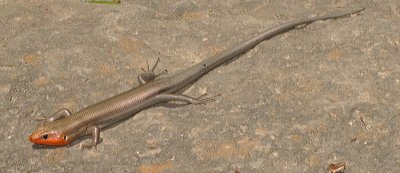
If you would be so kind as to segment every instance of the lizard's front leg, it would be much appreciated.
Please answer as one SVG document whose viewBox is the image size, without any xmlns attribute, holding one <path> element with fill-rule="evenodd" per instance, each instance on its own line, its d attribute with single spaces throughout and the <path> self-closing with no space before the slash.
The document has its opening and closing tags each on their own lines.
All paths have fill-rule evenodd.
<svg viewBox="0 0 400 173">
<path fill-rule="evenodd" d="M 63 108 L 59 110 L 51 116 L 50 117 L 50 118 L 43 116 L 39 118 L 37 118 L 37 120 L 47 122 L 52 122 L 56 120 L 65 118 L 66 117 L 71 115 L 71 114 L 70 110 L 66 108 Z"/>
</svg>

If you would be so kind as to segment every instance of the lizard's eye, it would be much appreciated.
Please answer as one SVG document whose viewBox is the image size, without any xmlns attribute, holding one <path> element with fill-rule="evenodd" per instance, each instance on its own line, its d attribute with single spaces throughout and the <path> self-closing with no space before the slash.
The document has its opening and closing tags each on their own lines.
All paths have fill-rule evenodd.
<svg viewBox="0 0 400 173">
<path fill-rule="evenodd" d="M 48 138 L 48 134 L 46 134 L 42 136 L 43 139 L 47 139 Z"/>
</svg>

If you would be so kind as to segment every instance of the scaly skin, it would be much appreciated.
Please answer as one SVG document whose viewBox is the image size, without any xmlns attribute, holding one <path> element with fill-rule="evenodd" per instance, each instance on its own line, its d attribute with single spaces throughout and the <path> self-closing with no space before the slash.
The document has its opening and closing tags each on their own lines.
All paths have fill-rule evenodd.
<svg viewBox="0 0 400 173">
<path fill-rule="evenodd" d="M 202 104 L 214 98 L 195 98 L 176 93 L 181 89 L 195 81 L 202 76 L 217 67 L 251 49 L 261 42 L 287 31 L 294 29 L 299 26 L 306 25 L 314 22 L 320 20 L 334 19 L 349 16 L 363 11 L 365 9 L 359 9 L 353 11 L 316 17 L 295 21 L 275 27 L 239 45 L 205 60 L 195 65 L 180 73 L 167 77 L 155 80 L 158 75 L 154 75 L 153 71 L 159 60 L 151 69 L 147 66 L 143 73 L 138 76 L 140 85 L 137 87 L 108 99 L 87 107 L 73 114 L 67 109 L 62 109 L 37 127 L 37 129 L 29 136 L 29 140 L 33 143 L 37 144 L 61 146 L 69 144 L 77 138 L 86 135 L 92 135 L 92 142 L 81 146 L 89 148 L 95 146 L 98 142 L 100 134 L 100 129 L 132 116 L 138 112 L 159 103 L 165 102 L 176 101 L 194 104 Z"/>
</svg>

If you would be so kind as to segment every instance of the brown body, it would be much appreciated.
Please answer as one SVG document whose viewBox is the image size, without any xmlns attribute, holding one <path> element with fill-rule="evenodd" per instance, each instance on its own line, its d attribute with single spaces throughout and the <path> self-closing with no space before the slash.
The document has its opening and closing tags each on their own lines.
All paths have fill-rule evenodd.
<svg viewBox="0 0 400 173">
<path fill-rule="evenodd" d="M 249 50 L 261 42 L 279 34 L 295 28 L 299 26 L 309 24 L 319 20 L 334 19 L 358 13 L 364 9 L 360 9 L 349 12 L 341 13 L 305 19 L 292 22 L 278 26 L 267 31 L 246 42 L 205 60 L 180 73 L 165 78 L 154 80 L 158 75 L 154 75 L 153 71 L 158 62 L 154 65 L 152 69 L 147 68 L 146 72 L 138 76 L 140 84 L 138 87 L 113 97 L 90 106 L 72 114 L 66 109 L 62 109 L 56 113 L 44 123 L 40 124 L 36 131 L 29 136 L 30 141 L 37 144 L 52 145 L 56 145 L 60 146 L 68 144 L 80 136 L 93 135 L 92 143 L 84 145 L 84 147 L 91 147 L 97 145 L 101 128 L 105 127 L 127 118 L 142 110 L 159 103 L 173 101 L 178 101 L 193 104 L 203 104 L 213 98 L 193 98 L 176 92 L 180 90 L 215 68 Z"/>
</svg>

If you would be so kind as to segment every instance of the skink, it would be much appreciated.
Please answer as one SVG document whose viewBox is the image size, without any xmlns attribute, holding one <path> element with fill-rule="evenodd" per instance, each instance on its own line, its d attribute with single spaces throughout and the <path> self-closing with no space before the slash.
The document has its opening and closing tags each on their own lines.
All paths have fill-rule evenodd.
<svg viewBox="0 0 400 173">
<path fill-rule="evenodd" d="M 182 72 L 165 78 L 154 79 L 163 73 L 155 75 L 154 70 L 159 61 L 151 68 L 144 69 L 144 73 L 138 75 L 139 82 L 139 86 L 130 90 L 85 108 L 73 114 L 66 108 L 61 109 L 43 123 L 38 125 L 37 129 L 29 136 L 29 140 L 33 143 L 38 144 L 60 146 L 66 145 L 70 143 L 81 136 L 92 135 L 92 142 L 81 145 L 81 147 L 92 147 L 97 145 L 100 135 L 100 130 L 105 127 L 127 118 L 147 108 L 159 103 L 176 101 L 191 104 L 202 104 L 213 99 L 213 97 L 200 97 L 196 98 L 177 93 L 186 86 L 194 82 L 199 78 L 220 65 L 238 56 L 251 49 L 261 42 L 282 33 L 296 28 L 300 26 L 309 24 L 319 20 L 334 19 L 347 16 L 358 13 L 365 9 L 359 9 L 354 11 L 338 13 L 295 21 L 275 27 L 235 47 L 226 50 L 193 66 Z"/>
</svg>

